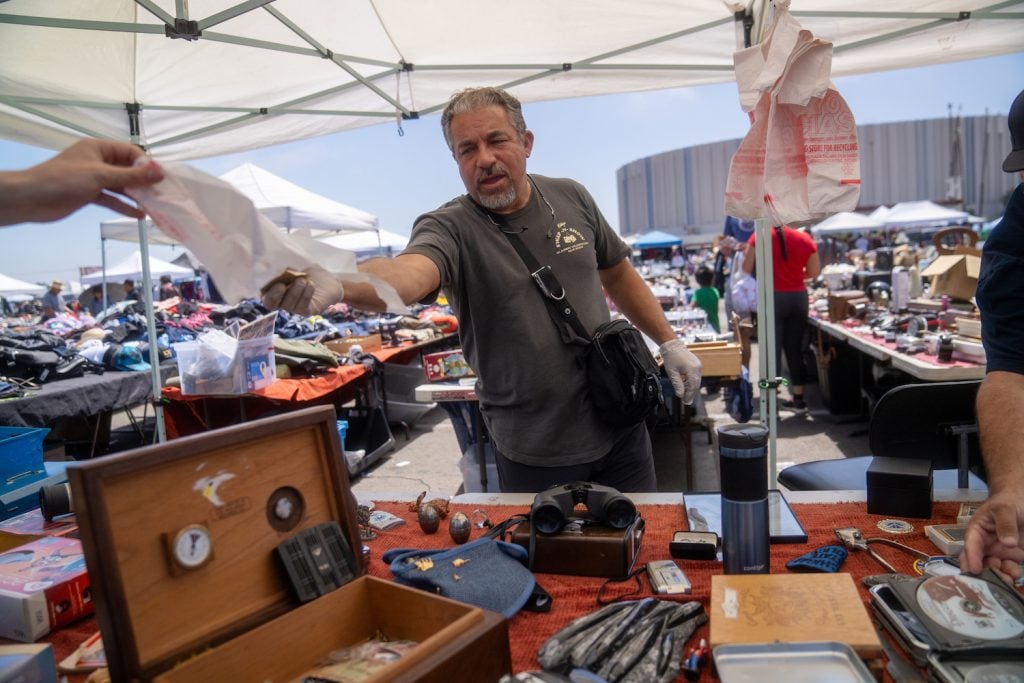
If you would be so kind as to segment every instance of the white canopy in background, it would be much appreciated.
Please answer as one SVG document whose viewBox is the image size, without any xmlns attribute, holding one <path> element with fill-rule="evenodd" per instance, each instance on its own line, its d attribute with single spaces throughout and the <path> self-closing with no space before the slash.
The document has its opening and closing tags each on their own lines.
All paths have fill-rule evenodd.
<svg viewBox="0 0 1024 683">
<path fill-rule="evenodd" d="M 884 228 L 884 223 L 865 215 L 855 212 L 838 212 L 812 227 L 811 231 L 814 236 L 828 234 L 880 230 Z"/>
<path fill-rule="evenodd" d="M 927 200 L 896 203 L 880 219 L 888 228 L 916 228 L 939 227 L 954 225 L 962 225 L 968 222 L 969 216 L 967 212 L 944 207 Z"/>
<path fill-rule="evenodd" d="M 317 194 L 250 163 L 246 163 L 218 177 L 232 185 L 248 197 L 262 215 L 289 232 L 298 231 L 313 237 L 353 231 L 377 231 L 378 216 Z M 123 218 L 101 222 L 101 239 L 138 242 L 138 220 Z M 149 243 L 170 245 L 177 243 L 148 222 Z"/>
<path fill-rule="evenodd" d="M 99 271 L 82 276 L 81 281 L 82 285 L 91 285 L 101 283 L 105 278 L 108 283 L 120 282 L 126 279 L 134 279 L 140 284 L 143 278 L 143 263 L 140 250 L 136 250 L 125 259 L 103 271 Z M 150 255 L 149 260 L 150 277 L 155 280 L 164 275 L 169 275 L 174 279 L 184 279 L 194 277 L 194 270 L 172 264 Z"/>
<path fill-rule="evenodd" d="M 733 53 L 743 32 L 742 10 L 749 8 L 755 44 L 768 17 L 764 0 L 679 2 L 658 0 L 520 0 L 514 4 L 458 0 L 346 2 L 334 0 L 279 0 L 272 2 L 225 0 L 168 0 L 80 2 L 61 0 L 9 0 L 0 3 L 0 137 L 57 149 L 84 135 L 128 140 L 132 134 L 162 159 L 185 159 L 226 154 L 384 122 L 389 123 L 439 112 L 453 91 L 472 85 L 504 86 L 525 102 L 699 85 L 733 80 Z M 851 3 L 847 0 L 792 0 L 791 14 L 816 37 L 834 42 L 833 77 L 1020 52 L 1024 33 L 1024 1 L 952 0 L 894 0 L 884 3 Z"/>
<path fill-rule="evenodd" d="M 376 232 L 364 232 L 341 234 L 323 238 L 319 241 L 329 245 L 354 252 L 359 256 L 363 256 L 397 254 L 406 247 L 409 237 L 390 231 L 381 229 Z"/>
<path fill-rule="evenodd" d="M 14 295 L 28 295 L 41 296 L 47 291 L 47 287 L 23 281 L 0 273 L 0 296 L 8 297 Z"/>
</svg>

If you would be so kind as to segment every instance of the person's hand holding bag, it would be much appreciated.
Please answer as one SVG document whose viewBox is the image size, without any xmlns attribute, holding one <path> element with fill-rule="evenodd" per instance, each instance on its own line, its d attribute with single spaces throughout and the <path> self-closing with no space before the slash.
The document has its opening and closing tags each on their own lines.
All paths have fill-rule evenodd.
<svg viewBox="0 0 1024 683">
<path fill-rule="evenodd" d="M 675 393 L 685 405 L 691 405 L 699 391 L 701 379 L 701 361 L 691 352 L 687 349 L 685 343 L 679 339 L 673 339 L 659 346 L 659 353 L 662 359 L 662 364 L 672 384 Z"/>
<path fill-rule="evenodd" d="M 342 301 L 344 294 L 344 287 L 341 281 L 320 266 L 311 266 L 302 271 L 289 269 L 266 284 L 261 290 L 263 304 L 270 309 L 282 309 L 305 316 L 320 314 L 331 305 Z"/>
</svg>

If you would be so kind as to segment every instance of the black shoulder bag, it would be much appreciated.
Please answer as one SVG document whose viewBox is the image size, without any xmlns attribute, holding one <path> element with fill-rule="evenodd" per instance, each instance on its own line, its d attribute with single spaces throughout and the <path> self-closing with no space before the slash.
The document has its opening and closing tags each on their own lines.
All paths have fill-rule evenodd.
<svg viewBox="0 0 1024 683">
<path fill-rule="evenodd" d="M 518 234 L 501 229 L 526 266 L 543 298 L 549 313 L 564 343 L 578 345 L 582 348 L 577 361 L 586 374 L 590 398 L 600 418 L 613 426 L 627 426 L 636 424 L 644 420 L 663 404 L 659 367 L 639 331 L 625 319 L 618 319 L 600 325 L 591 337 L 580 321 L 575 311 L 567 299 L 565 291 L 548 265 L 541 267 Z"/>
</svg>

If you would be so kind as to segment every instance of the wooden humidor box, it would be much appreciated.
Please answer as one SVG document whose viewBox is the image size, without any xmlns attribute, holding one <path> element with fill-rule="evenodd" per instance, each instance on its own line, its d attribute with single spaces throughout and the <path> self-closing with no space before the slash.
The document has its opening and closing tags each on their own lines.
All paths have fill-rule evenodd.
<svg viewBox="0 0 1024 683">
<path fill-rule="evenodd" d="M 702 376 L 709 377 L 732 377 L 739 376 L 741 371 L 742 347 L 738 344 L 721 341 L 699 342 L 687 344 L 687 348 L 701 360 L 702 368 Z"/>
<path fill-rule="evenodd" d="M 301 605 L 295 602 L 273 552 L 278 544 L 300 531 L 328 521 L 337 522 L 356 557 L 361 557 L 354 502 L 340 450 L 333 407 L 316 407 L 77 464 L 68 471 L 96 605 L 96 612 L 113 680 L 289 682 L 300 677 L 332 650 L 358 643 L 380 632 L 392 639 L 413 639 L 421 645 L 382 672 L 379 680 L 450 681 L 469 664 L 482 673 L 478 679 L 493 681 L 511 669 L 506 622 L 501 615 L 364 575 L 334 591 Z M 173 537 L 193 524 L 206 528 L 213 551 L 199 567 L 187 570 L 172 561 Z"/>
</svg>

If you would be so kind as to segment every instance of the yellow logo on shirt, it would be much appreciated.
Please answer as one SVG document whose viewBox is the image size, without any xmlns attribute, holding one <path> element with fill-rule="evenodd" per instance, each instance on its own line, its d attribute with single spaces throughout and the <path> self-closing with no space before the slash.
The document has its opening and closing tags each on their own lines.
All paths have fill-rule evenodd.
<svg viewBox="0 0 1024 683">
<path fill-rule="evenodd" d="M 589 244 L 584 234 L 577 229 L 572 227 L 567 227 L 566 222 L 560 222 L 556 224 L 555 246 L 556 254 L 571 253 L 580 249 L 586 248 Z"/>
</svg>

